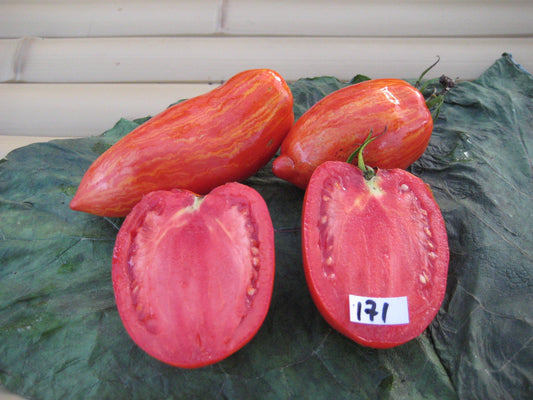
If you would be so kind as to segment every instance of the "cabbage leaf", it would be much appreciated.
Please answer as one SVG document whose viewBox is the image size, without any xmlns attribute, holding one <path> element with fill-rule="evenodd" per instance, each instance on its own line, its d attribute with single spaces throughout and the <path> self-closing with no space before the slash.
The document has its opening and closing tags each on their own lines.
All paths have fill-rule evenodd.
<svg viewBox="0 0 533 400">
<path fill-rule="evenodd" d="M 533 187 L 531 157 L 533 130 L 533 78 L 506 53 L 475 81 L 461 82 L 448 94 L 427 151 L 409 170 L 428 182 L 443 212 L 449 236 L 451 257 L 446 298 L 435 320 L 419 338 L 396 348 L 381 350 L 362 347 L 336 332 L 321 318 L 308 293 L 301 261 L 300 222 L 303 191 L 273 176 L 268 165 L 245 182 L 259 191 L 267 202 L 274 222 L 277 258 L 275 284 L 269 314 L 255 338 L 240 351 L 215 365 L 191 371 L 168 366 L 148 356 L 132 342 L 122 326 L 114 301 L 111 279 L 111 255 L 121 218 L 104 218 L 70 210 L 68 205 L 86 169 L 98 155 L 149 117 L 132 121 L 123 119 L 102 135 L 88 138 L 56 140 L 15 149 L 0 161 L 0 382 L 12 391 L 32 399 L 52 400 L 63 399 L 282 399 L 293 398 L 333 399 L 508 399 L 533 398 L 533 316 L 532 209 Z M 332 77 L 305 78 L 292 83 L 297 118 L 320 98 L 337 89 L 368 78 L 359 74 L 352 82 L 342 82 Z"/>
</svg>

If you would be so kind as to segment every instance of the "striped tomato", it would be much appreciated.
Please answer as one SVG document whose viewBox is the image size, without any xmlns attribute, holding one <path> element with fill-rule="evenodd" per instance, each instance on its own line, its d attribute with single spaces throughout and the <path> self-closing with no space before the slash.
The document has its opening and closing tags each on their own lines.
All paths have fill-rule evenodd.
<svg viewBox="0 0 533 400">
<path fill-rule="evenodd" d="M 204 194 L 226 182 L 243 180 L 254 174 L 273 157 L 294 121 L 292 94 L 287 84 L 278 73 L 267 69 L 258 69 L 240 72 L 224 84 L 205 94 L 174 105 L 151 119 L 128 134 L 96 159 L 86 172 L 70 205 L 72 209 L 104 216 L 125 216 L 144 195 L 152 191 L 178 188 L 187 189 L 199 194 Z"/>
<path fill-rule="evenodd" d="M 362 144 L 370 130 L 374 136 L 382 135 L 365 148 L 364 157 L 369 166 L 388 169 L 395 168 L 406 168 L 421 156 L 427 147 L 433 128 L 433 119 L 422 94 L 407 82 L 397 79 L 375 79 L 352 85 L 336 91 L 323 98 L 308 110 L 294 125 L 281 145 L 281 155 L 274 161 L 273 168 L 274 174 L 302 188 L 306 187 L 312 173 L 317 166 L 326 161 L 346 161 L 349 155 Z"/>
</svg>

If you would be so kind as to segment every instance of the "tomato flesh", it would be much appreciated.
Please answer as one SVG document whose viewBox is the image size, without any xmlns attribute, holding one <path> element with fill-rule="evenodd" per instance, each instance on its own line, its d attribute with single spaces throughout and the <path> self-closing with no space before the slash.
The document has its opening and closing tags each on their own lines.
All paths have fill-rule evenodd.
<svg viewBox="0 0 533 400">
<path fill-rule="evenodd" d="M 305 195 L 302 223 L 304 266 L 309 288 L 316 305 L 326 320 L 336 329 L 356 342 L 370 347 L 385 348 L 396 346 L 419 336 L 434 318 L 442 302 L 445 291 L 449 257 L 447 235 L 443 219 L 439 208 L 426 184 L 415 176 L 402 169 L 379 170 L 372 179 L 366 180 L 358 167 L 342 162 L 331 161 L 323 164 L 314 171 Z M 407 297 L 408 322 L 388 325 L 364 324 L 350 318 L 349 295 L 380 299 Z"/>
<path fill-rule="evenodd" d="M 117 306 L 124 325 L 132 339 L 148 354 L 166 363 L 185 368 L 196 368 L 220 361 L 244 346 L 256 333 L 266 316 L 270 302 L 274 276 L 274 244 L 272 223 L 264 200 L 253 188 L 237 183 L 228 183 L 201 197 L 187 190 L 157 191 L 146 195 L 125 220 L 117 237 L 113 258 L 112 276 Z"/>
</svg>

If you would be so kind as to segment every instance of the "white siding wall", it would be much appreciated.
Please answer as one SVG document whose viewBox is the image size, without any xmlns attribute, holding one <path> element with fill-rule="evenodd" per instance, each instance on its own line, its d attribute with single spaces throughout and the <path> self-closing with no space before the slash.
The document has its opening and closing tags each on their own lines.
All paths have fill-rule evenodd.
<svg viewBox="0 0 533 400">
<path fill-rule="evenodd" d="M 36 140 L 98 134 L 111 127 L 120 117 L 133 118 L 154 114 L 176 100 L 204 93 L 241 70 L 258 67 L 274 68 L 290 81 L 303 77 L 329 75 L 348 80 L 359 72 L 374 78 L 383 77 L 414 78 L 440 55 L 441 61 L 430 75 L 437 76 L 443 73 L 463 79 L 475 79 L 504 52 L 508 52 L 528 70 L 533 71 L 533 1 L 409 0 L 311 0 L 307 1 L 289 0 L 149 0 L 0 0 L 0 158 L 13 148 Z"/>
</svg>

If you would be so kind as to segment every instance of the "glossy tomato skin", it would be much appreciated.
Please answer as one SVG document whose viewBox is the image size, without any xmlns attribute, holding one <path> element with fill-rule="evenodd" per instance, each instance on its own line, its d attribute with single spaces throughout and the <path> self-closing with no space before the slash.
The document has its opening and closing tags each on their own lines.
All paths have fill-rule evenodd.
<svg viewBox="0 0 533 400">
<path fill-rule="evenodd" d="M 432 116 L 421 93 L 407 82 L 397 79 L 376 79 L 358 83 L 333 92 L 319 101 L 303 114 L 295 123 L 281 145 L 280 156 L 274 161 L 273 170 L 275 175 L 292 183 L 301 188 L 305 188 L 315 168 L 325 161 L 345 161 L 365 140 L 372 130 L 374 136 L 382 135 L 364 148 L 363 156 L 367 165 L 384 169 L 406 168 L 420 157 L 428 146 L 433 127 Z"/>
<path fill-rule="evenodd" d="M 294 121 L 292 94 L 287 84 L 277 72 L 267 69 L 258 69 L 240 72 L 224 84 L 205 94 L 174 105 L 151 119 L 131 132 L 96 159 L 86 172 L 70 205 L 72 209 L 104 216 L 124 217 L 143 195 L 152 191 L 182 188 L 201 194 L 207 193 L 215 187 L 227 182 L 244 180 L 255 173 L 273 157 Z"/>
<path fill-rule="evenodd" d="M 154 191 L 143 198 L 126 218 L 118 233 L 113 255 L 112 278 L 117 307 L 125 328 L 134 342 L 146 352 L 160 361 L 182 368 L 197 368 L 215 363 L 234 353 L 251 340 L 260 327 L 267 313 L 271 298 L 275 268 L 274 237 L 272 224 L 267 207 L 260 194 L 250 187 L 237 183 L 228 183 L 217 188 L 203 197 L 186 190 Z"/>
<path fill-rule="evenodd" d="M 418 178 L 402 169 L 378 170 L 376 176 L 369 181 L 364 178 L 360 169 L 344 162 L 329 161 L 316 168 L 305 194 L 302 222 L 302 242 L 305 274 L 312 297 L 317 307 L 328 323 L 338 331 L 360 344 L 376 348 L 388 348 L 402 344 L 420 335 L 434 318 L 440 307 L 445 293 L 449 256 L 447 235 L 443 219 L 439 208 L 426 184 Z M 408 323 L 375 325 L 362 323 L 350 316 L 349 295 L 375 299 L 399 298 L 407 297 Z"/>
</svg>

